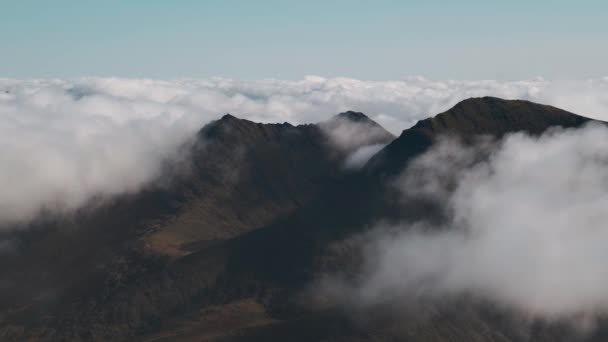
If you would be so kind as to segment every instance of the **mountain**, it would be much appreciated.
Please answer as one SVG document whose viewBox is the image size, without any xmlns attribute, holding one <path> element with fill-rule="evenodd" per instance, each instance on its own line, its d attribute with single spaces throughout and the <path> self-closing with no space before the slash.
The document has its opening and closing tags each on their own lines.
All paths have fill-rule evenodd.
<svg viewBox="0 0 608 342">
<path fill-rule="evenodd" d="M 21 339 L 24 330 L 35 339 L 116 339 L 145 331 L 158 320 L 160 308 L 141 308 L 140 304 L 124 305 L 126 292 L 135 290 L 137 294 L 130 298 L 139 301 L 141 282 L 148 277 L 167 276 L 166 272 L 175 272 L 188 256 L 214 249 L 225 241 L 283 219 L 318 197 L 325 187 L 344 173 L 344 159 L 354 146 L 335 148 L 331 133 L 345 126 L 357 128 L 358 124 L 342 114 L 331 120 L 331 130 L 322 125 L 260 124 L 227 115 L 201 129 L 191 143 L 183 148 L 184 158 L 175 165 L 168 165 L 166 175 L 140 193 L 92 204 L 68 217 L 51 217 L 32 223 L 30 229 L 16 229 L 7 233 L 6 239 L 17 247 L 0 261 L 3 272 L 1 279 L 2 337 Z M 173 310 L 182 310 L 184 298 L 177 298 L 165 306 Z M 178 294 L 187 298 L 196 294 L 189 287 L 186 294 Z M 361 125 L 370 125 L 370 119 L 362 121 Z M 394 138 L 387 135 L 384 144 Z M 199 273 L 195 268 L 187 272 Z"/>
<path fill-rule="evenodd" d="M 360 250 L 350 242 L 379 219 L 400 220 L 410 214 L 427 215 L 423 208 L 412 202 L 406 211 L 395 206 L 385 184 L 413 158 L 426 150 L 442 135 L 455 135 L 469 139 L 481 135 L 499 136 L 522 130 L 536 135 L 554 126 L 579 127 L 590 119 L 549 106 L 487 97 L 466 100 L 433 118 L 420 121 L 396 138 L 362 113 L 348 111 L 316 125 L 260 124 L 227 115 L 203 127 L 183 149 L 181 160 L 167 164 L 165 175 L 141 192 L 92 204 L 67 217 L 45 217 L 24 228 L 3 233 L 16 247 L 0 259 L 0 335 L 2 340 L 90 341 L 125 340 L 158 341 L 469 341 L 568 341 L 574 336 L 570 330 L 541 322 L 530 333 L 518 318 L 485 305 L 464 300 L 433 306 L 413 306 L 408 314 L 394 316 L 390 302 L 368 311 L 347 312 L 339 303 L 316 301 L 313 285 L 320 274 L 355 271 L 361 261 Z M 360 170 L 344 167 L 349 155 L 368 145 L 387 145 Z"/>
<path fill-rule="evenodd" d="M 579 127 L 591 119 L 550 106 L 538 104 L 522 100 L 506 100 L 493 97 L 483 97 L 481 98 L 472 98 L 462 101 L 447 111 L 430 118 L 419 121 L 411 128 L 403 131 L 401 135 L 381 152 L 372 158 L 367 165 L 368 172 L 392 175 L 399 172 L 412 157 L 421 153 L 434 143 L 437 137 L 444 135 L 457 136 L 463 138 L 482 135 L 500 137 L 507 133 L 522 132 L 537 135 L 552 127 L 574 128 Z"/>
</svg>

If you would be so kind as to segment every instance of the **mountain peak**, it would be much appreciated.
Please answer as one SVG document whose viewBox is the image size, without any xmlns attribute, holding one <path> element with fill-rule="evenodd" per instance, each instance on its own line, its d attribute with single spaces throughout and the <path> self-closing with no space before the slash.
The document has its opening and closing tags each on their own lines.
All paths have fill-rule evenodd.
<svg viewBox="0 0 608 342">
<path fill-rule="evenodd" d="M 590 119 L 561 109 L 524 100 L 509 100 L 488 96 L 466 99 L 458 103 L 450 109 L 431 118 L 419 121 L 412 129 L 421 129 L 429 131 L 433 134 L 442 134 L 446 133 L 460 135 L 471 135 L 484 134 L 496 136 L 501 136 L 507 133 L 521 131 L 527 132 L 531 134 L 540 134 L 551 126 L 578 127 Z"/>
<path fill-rule="evenodd" d="M 253 122 L 248 120 L 242 119 L 236 117 L 231 114 L 227 113 L 217 120 L 213 121 L 206 125 L 200 130 L 199 135 L 207 137 L 218 137 L 237 134 L 244 132 L 244 131 L 253 129 L 257 124 Z"/>
<path fill-rule="evenodd" d="M 255 125 L 256 123 L 252 121 L 244 119 L 239 118 L 229 113 L 223 115 L 220 119 L 215 121 L 216 124 L 221 125 L 227 126 L 242 125 Z"/>
<path fill-rule="evenodd" d="M 371 119 L 366 115 L 360 112 L 359 113 L 351 110 L 335 115 L 328 120 L 320 124 L 323 126 L 330 127 L 334 127 L 340 125 L 346 124 L 351 125 L 364 126 L 375 127 L 386 131 L 383 127 L 375 121 Z M 387 135 L 392 135 L 387 131 Z"/>
<path fill-rule="evenodd" d="M 350 110 L 336 115 L 335 118 L 340 119 L 344 119 L 349 120 L 355 122 L 363 122 L 372 121 L 369 117 L 364 114 L 360 112 L 350 111 Z"/>
<path fill-rule="evenodd" d="M 391 133 L 387 131 L 380 125 L 361 112 L 347 111 L 334 116 L 327 121 L 319 123 L 319 127 L 328 135 L 332 144 L 340 149 L 348 151 L 354 150 L 362 146 L 380 144 L 387 144 L 395 138 Z"/>
<path fill-rule="evenodd" d="M 373 172 L 378 172 L 382 174 L 393 174 L 402 170 L 409 159 L 425 151 L 440 135 L 449 135 L 467 138 L 482 135 L 501 137 L 508 133 L 523 132 L 534 135 L 540 135 L 549 128 L 554 127 L 574 128 L 579 127 L 591 119 L 551 106 L 539 104 L 524 100 L 509 100 L 493 97 L 479 97 L 466 99 L 458 103 L 450 109 L 433 117 L 419 121 L 412 127 L 403 131 L 401 135 L 368 162 L 367 168 Z"/>
<path fill-rule="evenodd" d="M 223 121 L 227 121 L 240 120 L 240 119 L 236 117 L 229 113 L 227 113 L 219 120 Z"/>
</svg>

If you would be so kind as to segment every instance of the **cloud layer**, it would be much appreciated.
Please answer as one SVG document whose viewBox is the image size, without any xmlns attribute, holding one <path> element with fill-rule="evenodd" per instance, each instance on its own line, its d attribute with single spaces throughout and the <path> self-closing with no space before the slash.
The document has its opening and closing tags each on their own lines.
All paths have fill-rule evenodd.
<svg viewBox="0 0 608 342">
<path fill-rule="evenodd" d="M 579 113 L 601 118 L 608 114 L 608 79 L 558 83 L 540 79 L 514 82 L 482 81 L 430 81 L 418 77 L 399 81 L 365 81 L 343 78 L 328 79 L 311 76 L 297 81 L 273 80 L 243 81 L 218 78 L 199 80 L 182 80 L 168 81 L 137 79 L 90 78 L 73 80 L 20 80 L 0 79 L 0 219 L 0 223 L 27 221 L 43 210 L 69 210 L 80 206 L 94 196 L 108 196 L 137 190 L 159 175 L 163 160 L 172 156 L 178 147 L 203 125 L 227 112 L 255 121 L 305 123 L 322 121 L 339 112 L 351 109 L 364 112 L 396 135 L 418 120 L 447 109 L 459 101 L 472 96 L 492 95 L 509 98 L 522 98 L 563 107 Z M 359 158 L 369 157 L 366 149 Z"/>
<path fill-rule="evenodd" d="M 399 227 L 379 228 L 371 234 L 373 243 L 367 246 L 367 268 L 362 285 L 356 289 L 357 298 L 373 303 L 398 296 L 439 299 L 451 296 L 470 295 L 495 302 L 534 317 L 556 319 L 586 316 L 608 312 L 608 223 L 608 128 L 593 125 L 577 130 L 556 130 L 536 139 L 522 134 L 509 135 L 491 154 L 488 142 L 472 147 L 465 147 L 453 141 L 445 141 L 415 161 L 405 172 L 398 186 L 407 198 L 422 196 L 444 206 L 445 223 L 417 222 Z M 479 155 L 488 157 L 480 162 Z"/>
</svg>

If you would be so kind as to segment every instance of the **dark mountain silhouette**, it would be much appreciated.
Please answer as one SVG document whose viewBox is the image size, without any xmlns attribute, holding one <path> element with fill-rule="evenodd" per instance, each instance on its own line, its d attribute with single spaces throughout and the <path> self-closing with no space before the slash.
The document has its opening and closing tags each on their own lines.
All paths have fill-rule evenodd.
<svg viewBox="0 0 608 342">
<path fill-rule="evenodd" d="M 430 146 L 439 135 L 451 135 L 463 138 L 482 135 L 500 137 L 507 133 L 524 132 L 535 135 L 539 134 L 551 127 L 561 127 L 568 128 L 579 127 L 591 119 L 554 107 L 521 100 L 506 100 L 493 97 L 482 98 L 470 98 L 459 103 L 449 110 L 434 117 L 422 120 L 411 128 L 406 130 L 394 141 L 382 151 L 372 158 L 367 165 L 368 171 L 384 174 L 393 174 L 400 171 L 410 158 L 420 153 Z"/>
<path fill-rule="evenodd" d="M 570 341 L 576 334 L 568 328 L 546 323 L 530 324 L 490 306 L 465 300 L 431 305 L 413 305 L 408 312 L 395 316 L 391 303 L 359 312 L 349 312 L 335 303 L 315 300 L 313 283 L 320 273 L 355 271 L 362 255 L 348 243 L 349 238 L 369 228 L 378 219 L 405 219 L 409 214 L 425 215 L 415 202 L 405 211 L 394 207 L 383 181 L 400 172 L 410 159 L 426 150 L 440 135 L 452 134 L 468 138 L 479 135 L 501 136 L 510 132 L 525 131 L 536 135 L 554 126 L 578 127 L 589 119 L 549 106 L 520 101 L 485 98 L 466 100 L 431 119 L 422 120 L 396 138 L 362 113 L 346 112 L 318 125 L 260 124 L 227 115 L 201 129 L 192 143 L 184 147 L 183 161 L 167 165 L 167 176 L 139 193 L 92 204 L 69 217 L 45 217 L 28 227 L 3 234 L 16 247 L 0 259 L 0 340 L 29 340 L 256 341 Z M 362 145 L 390 143 L 360 171 L 344 169 L 344 159 Z M 599 329 L 593 338 L 601 340 L 605 330 Z"/>
</svg>

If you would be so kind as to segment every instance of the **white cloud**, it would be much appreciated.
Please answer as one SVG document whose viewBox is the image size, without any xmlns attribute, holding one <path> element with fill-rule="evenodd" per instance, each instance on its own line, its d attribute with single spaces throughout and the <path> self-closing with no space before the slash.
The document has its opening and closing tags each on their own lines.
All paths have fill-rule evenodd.
<svg viewBox="0 0 608 342">
<path fill-rule="evenodd" d="M 608 248 L 608 128 L 593 125 L 579 130 L 554 131 L 539 138 L 518 134 L 508 136 L 494 152 L 485 154 L 488 158 L 481 162 L 472 158 L 481 156 L 479 147 L 464 147 L 452 141 L 443 142 L 415 161 L 405 172 L 399 186 L 405 197 L 422 196 L 444 205 L 447 222 L 441 224 L 421 222 L 390 228 L 380 228 L 371 234 L 374 242 L 367 246 L 367 266 L 362 285 L 355 290 L 357 298 L 373 302 L 397 296 L 411 296 L 434 299 L 464 294 L 495 302 L 533 317 L 552 319 L 585 317 L 608 312 Z M 489 151 L 485 143 L 481 151 Z"/>
<path fill-rule="evenodd" d="M 357 149 L 346 158 L 345 163 L 346 168 L 353 169 L 357 169 L 363 167 L 367 161 L 384 147 L 387 146 L 384 144 L 374 144 L 370 145 L 366 145 L 361 147 Z"/>
<path fill-rule="evenodd" d="M 0 210 L 0 222 L 28 220 L 41 209 L 62 210 L 78 207 L 95 195 L 110 195 L 136 190 L 158 175 L 162 160 L 173 154 L 175 149 L 203 125 L 227 112 L 255 121 L 305 123 L 322 121 L 337 113 L 351 109 L 367 113 L 395 135 L 418 120 L 447 109 L 462 99 L 473 96 L 491 95 L 509 98 L 522 98 L 552 104 L 595 117 L 608 116 L 608 79 L 563 83 L 535 80 L 512 82 L 484 81 L 433 81 L 417 78 L 395 81 L 363 81 L 345 78 L 326 79 L 315 75 L 297 81 L 273 80 L 243 81 L 219 78 L 169 81 L 137 79 L 93 78 L 70 80 L 20 80 L 0 79 Z"/>
</svg>

